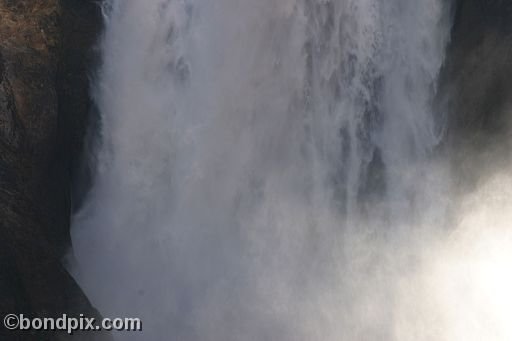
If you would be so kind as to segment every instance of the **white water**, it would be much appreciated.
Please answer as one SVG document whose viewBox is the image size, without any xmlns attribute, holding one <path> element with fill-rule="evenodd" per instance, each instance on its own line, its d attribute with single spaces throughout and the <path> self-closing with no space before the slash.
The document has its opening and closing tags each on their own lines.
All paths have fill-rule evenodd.
<svg viewBox="0 0 512 341">
<path fill-rule="evenodd" d="M 75 218 L 73 237 L 77 265 L 73 272 L 93 302 L 106 317 L 139 316 L 144 322 L 144 333 L 123 335 L 120 339 L 157 340 L 401 340 L 480 340 L 478 332 L 466 335 L 459 327 L 465 324 L 447 312 L 444 270 L 431 250 L 432 244 L 456 264 L 458 252 L 438 241 L 439 230 L 445 223 L 450 182 L 444 167 L 433 160 L 431 153 L 442 137 L 440 116 L 431 107 L 450 29 L 449 6 L 445 0 L 111 0 L 103 46 L 104 61 L 96 88 L 96 99 L 102 114 L 102 141 L 94 187 L 83 210 Z M 433 306 L 429 294 L 444 303 Z M 502 335 L 511 336 L 509 328 Z"/>
</svg>

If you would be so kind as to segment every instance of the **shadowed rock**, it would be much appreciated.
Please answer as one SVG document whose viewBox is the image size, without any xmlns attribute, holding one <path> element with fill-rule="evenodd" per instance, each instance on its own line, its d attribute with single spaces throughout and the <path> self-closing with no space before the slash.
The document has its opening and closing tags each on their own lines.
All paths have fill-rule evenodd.
<svg viewBox="0 0 512 341">
<path fill-rule="evenodd" d="M 452 157 L 459 180 L 468 179 L 471 184 L 476 178 L 477 174 L 484 174 L 507 159 L 511 139 L 509 138 L 512 101 L 512 2 L 504 0 L 457 0 L 451 43 L 447 52 L 447 58 L 442 77 L 439 100 L 442 106 L 442 110 L 448 114 L 449 120 L 447 135 Z"/>
<path fill-rule="evenodd" d="M 0 314 L 2 318 L 7 313 L 23 313 L 29 316 L 44 317 L 85 314 L 91 316 L 99 316 L 60 261 L 70 245 L 69 229 L 72 173 L 79 159 L 91 104 L 88 93 L 89 88 L 87 71 L 94 59 L 93 47 L 101 26 L 101 15 L 96 3 L 84 0 L 0 0 L 0 258 Z M 69 339 L 66 335 L 40 334 L 17 334 L 0 329 L 0 340 L 16 340 Z"/>
</svg>

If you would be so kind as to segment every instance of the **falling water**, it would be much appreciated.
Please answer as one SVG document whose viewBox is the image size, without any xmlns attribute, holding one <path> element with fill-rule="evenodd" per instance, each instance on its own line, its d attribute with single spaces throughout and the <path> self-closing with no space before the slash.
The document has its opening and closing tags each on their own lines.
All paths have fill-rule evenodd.
<svg viewBox="0 0 512 341">
<path fill-rule="evenodd" d="M 432 109 L 450 29 L 450 5 L 444 0 L 112 0 L 105 5 L 106 29 L 102 43 L 103 63 L 98 73 L 95 95 L 102 116 L 95 185 L 74 222 L 75 276 L 104 316 L 139 316 L 144 322 L 144 333 L 122 336 L 143 340 L 413 340 L 423 324 L 408 320 L 400 295 L 401 284 L 415 268 L 413 235 L 425 235 L 418 226 L 440 225 L 444 215 L 446 184 L 442 167 L 434 167 L 435 149 L 442 139 L 443 116 Z"/>
</svg>

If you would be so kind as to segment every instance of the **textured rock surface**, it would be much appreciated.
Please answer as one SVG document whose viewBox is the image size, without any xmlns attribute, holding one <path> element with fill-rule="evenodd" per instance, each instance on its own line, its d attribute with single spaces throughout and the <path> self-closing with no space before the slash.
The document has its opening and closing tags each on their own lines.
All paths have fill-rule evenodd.
<svg viewBox="0 0 512 341">
<path fill-rule="evenodd" d="M 101 25 L 100 10 L 91 0 L 0 0 L 0 255 L 0 315 L 17 312 L 39 316 L 58 316 L 62 314 L 96 314 L 87 299 L 61 264 L 62 257 L 69 246 L 70 192 L 71 175 L 80 151 L 90 105 L 88 90 L 87 68 L 93 60 L 92 48 Z M 31 340 L 29 333 L 17 336 L 2 329 L 0 335 L 1 340 Z M 38 334 L 37 340 L 55 339 L 56 335 L 43 337 Z"/>
</svg>

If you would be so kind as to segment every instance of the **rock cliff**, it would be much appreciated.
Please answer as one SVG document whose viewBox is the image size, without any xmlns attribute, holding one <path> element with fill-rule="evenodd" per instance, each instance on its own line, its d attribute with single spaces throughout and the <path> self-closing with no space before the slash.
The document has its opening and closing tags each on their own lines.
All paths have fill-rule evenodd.
<svg viewBox="0 0 512 341">
<path fill-rule="evenodd" d="M 101 27 L 101 13 L 96 2 L 85 0 L 0 0 L 0 256 L 0 313 L 22 313 L 41 317 L 68 314 L 96 314 L 85 296 L 62 265 L 62 257 L 70 245 L 69 228 L 71 200 L 70 184 L 81 150 L 91 104 L 88 94 L 88 69 L 94 61 L 94 45 Z M 17 335 L 1 329 L 0 336 L 1 340 L 31 340 L 30 334 Z M 44 339 L 56 339 L 56 335 L 48 334 Z M 33 339 L 42 340 L 40 334 Z"/>
<path fill-rule="evenodd" d="M 449 124 L 447 134 L 447 141 L 451 148 L 456 173 L 461 180 L 474 182 L 480 174 L 485 174 L 509 159 L 512 139 L 510 137 L 512 101 L 512 2 L 505 0 L 457 0 L 456 5 L 450 46 L 448 47 L 446 64 L 443 72 L 440 91 L 441 95 L 442 110 L 449 115 Z"/>
</svg>

